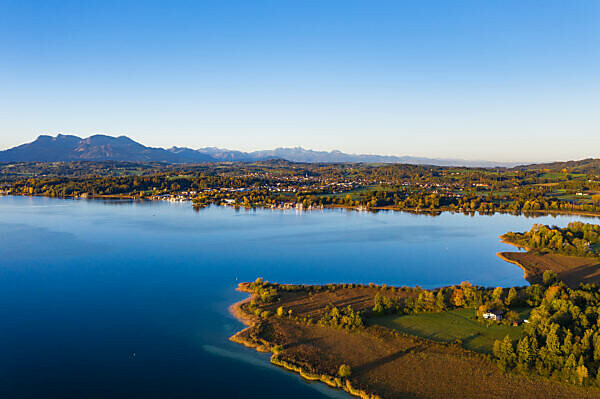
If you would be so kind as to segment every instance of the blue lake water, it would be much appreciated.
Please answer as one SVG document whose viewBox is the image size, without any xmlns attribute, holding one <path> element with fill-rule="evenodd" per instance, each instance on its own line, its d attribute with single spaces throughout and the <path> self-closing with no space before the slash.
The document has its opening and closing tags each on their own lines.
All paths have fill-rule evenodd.
<svg viewBox="0 0 600 399">
<path fill-rule="evenodd" d="M 509 230 L 528 230 L 532 223 L 565 225 L 572 220 L 590 220 L 575 216 L 546 216 L 533 219 L 509 215 L 473 216 L 446 213 L 436 217 L 391 212 L 367 213 L 339 210 L 306 212 L 257 210 L 248 211 L 217 207 L 194 211 L 189 204 L 80 200 L 16 197 L 0 197 L 0 398 L 276 398 L 284 392 L 287 398 L 347 397 L 320 384 L 306 384 L 299 377 L 270 365 L 267 356 L 229 342 L 227 338 L 243 326 L 228 314 L 228 306 L 245 296 L 234 291 L 237 283 L 261 276 L 267 280 L 289 283 L 368 282 L 429 287 L 456 284 L 466 280 L 485 286 L 527 285 L 520 269 L 497 258 L 495 253 L 512 248 L 500 242 L 497 236 Z"/>
</svg>

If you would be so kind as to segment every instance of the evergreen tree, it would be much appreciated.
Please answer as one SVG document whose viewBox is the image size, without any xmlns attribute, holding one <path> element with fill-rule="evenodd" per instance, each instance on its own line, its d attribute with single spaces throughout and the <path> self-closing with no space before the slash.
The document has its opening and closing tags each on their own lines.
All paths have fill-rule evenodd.
<svg viewBox="0 0 600 399">
<path fill-rule="evenodd" d="M 445 296 L 443 291 L 444 290 L 440 289 L 437 294 L 436 297 L 436 309 L 439 311 L 444 311 L 446 308 Z"/>
<path fill-rule="evenodd" d="M 526 370 L 530 368 L 533 357 L 531 351 L 529 337 L 525 336 L 518 342 L 517 347 L 518 364 L 521 368 Z"/>
<path fill-rule="evenodd" d="M 498 354 L 499 362 L 499 366 L 502 370 L 506 370 L 511 368 L 515 366 L 517 356 L 515 355 L 513 344 L 508 334 L 503 341 L 496 341 L 494 345 L 494 352 Z"/>
<path fill-rule="evenodd" d="M 567 356 L 573 352 L 573 348 L 572 339 L 573 336 L 570 330 L 568 330 L 566 335 L 564 339 L 563 344 L 561 349 L 563 353 Z"/>
<path fill-rule="evenodd" d="M 599 361 L 600 359 L 600 333 L 597 332 L 593 337 L 593 357 L 594 361 Z"/>
<path fill-rule="evenodd" d="M 495 288 L 492 294 L 492 301 L 498 301 L 501 299 L 503 292 L 503 291 L 502 287 L 498 287 L 496 288 Z"/>
<path fill-rule="evenodd" d="M 375 296 L 374 300 L 374 304 L 373 311 L 376 313 L 383 313 L 384 310 L 383 305 L 382 297 L 378 292 Z"/>
<path fill-rule="evenodd" d="M 576 383 L 577 377 L 576 373 L 577 365 L 575 357 L 572 353 L 567 359 L 563 368 L 563 378 L 571 383 Z"/>
</svg>

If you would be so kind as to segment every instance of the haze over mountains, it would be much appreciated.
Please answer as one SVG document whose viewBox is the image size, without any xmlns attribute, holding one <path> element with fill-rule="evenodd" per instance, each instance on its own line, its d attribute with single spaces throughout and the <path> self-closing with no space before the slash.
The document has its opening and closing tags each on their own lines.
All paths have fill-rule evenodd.
<svg viewBox="0 0 600 399">
<path fill-rule="evenodd" d="M 282 159 L 295 162 L 308 162 L 331 163 L 339 162 L 350 163 L 362 162 L 369 163 L 398 163 L 425 164 L 443 166 L 466 166 L 485 167 L 502 166 L 509 167 L 517 163 L 485 161 L 471 161 L 456 159 L 441 159 L 401 156 L 358 154 L 349 154 L 338 151 L 316 151 L 304 149 L 300 147 L 246 152 L 210 147 L 201 148 L 196 150 L 184 147 L 160 148 L 147 147 L 125 136 L 115 137 L 104 135 L 95 135 L 85 138 L 69 135 L 58 134 L 56 137 L 41 135 L 33 142 L 17 146 L 0 152 L 0 162 L 45 162 L 68 161 L 107 161 L 186 163 L 233 161 L 250 162 L 271 159 Z"/>
</svg>

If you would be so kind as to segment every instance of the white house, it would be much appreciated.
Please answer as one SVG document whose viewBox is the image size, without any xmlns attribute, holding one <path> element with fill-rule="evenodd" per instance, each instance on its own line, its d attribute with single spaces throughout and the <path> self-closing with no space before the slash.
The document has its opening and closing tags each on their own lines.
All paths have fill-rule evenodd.
<svg viewBox="0 0 600 399">
<path fill-rule="evenodd" d="M 502 320 L 503 316 L 503 312 L 501 311 L 491 311 L 483 314 L 483 318 L 489 320 L 493 320 L 497 321 Z"/>
</svg>

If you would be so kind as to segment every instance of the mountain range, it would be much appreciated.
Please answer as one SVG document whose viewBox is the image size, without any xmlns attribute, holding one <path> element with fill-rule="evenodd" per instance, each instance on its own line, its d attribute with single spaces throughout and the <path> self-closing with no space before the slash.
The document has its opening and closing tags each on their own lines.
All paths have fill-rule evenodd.
<svg viewBox="0 0 600 399">
<path fill-rule="evenodd" d="M 147 147 L 125 136 L 116 137 L 104 135 L 95 135 L 85 138 L 69 135 L 58 134 L 54 137 L 46 135 L 39 136 L 35 141 L 17 146 L 0 152 L 0 162 L 45 162 L 68 161 L 108 161 L 183 163 L 193 163 L 235 161 L 248 162 L 272 159 L 282 159 L 294 162 L 327 163 L 401 163 L 451 166 L 492 167 L 496 166 L 509 167 L 517 165 L 516 163 L 481 161 L 471 161 L 456 159 L 440 159 L 405 156 L 359 154 L 350 154 L 339 151 L 315 151 L 298 147 L 246 152 L 210 147 L 195 149 L 182 147 L 162 148 Z"/>
</svg>

